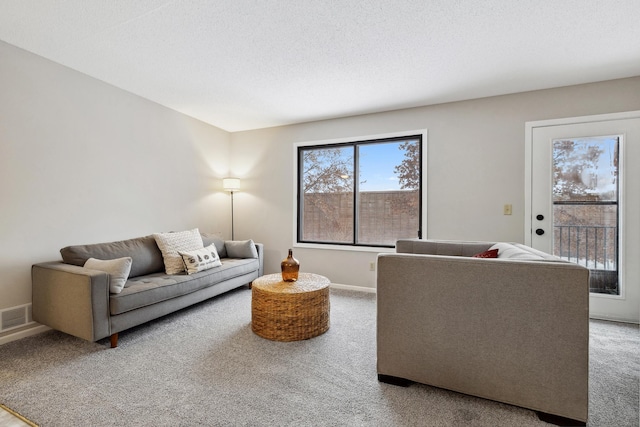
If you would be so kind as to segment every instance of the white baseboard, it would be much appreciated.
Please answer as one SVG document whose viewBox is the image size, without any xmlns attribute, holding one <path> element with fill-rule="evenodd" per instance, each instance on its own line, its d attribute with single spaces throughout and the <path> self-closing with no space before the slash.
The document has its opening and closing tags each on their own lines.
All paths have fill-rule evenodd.
<svg viewBox="0 0 640 427">
<path fill-rule="evenodd" d="M 617 317 L 609 316 L 605 316 L 597 314 L 593 314 L 593 315 L 590 314 L 589 318 L 595 320 L 600 320 L 613 322 L 624 323 L 639 325 L 640 323 L 637 319 L 628 319 Z"/>
<path fill-rule="evenodd" d="M 46 331 L 50 329 L 49 327 L 42 325 L 37 325 L 27 329 L 25 329 L 0 337 L 0 345 L 23 338 L 41 333 Z"/>
<path fill-rule="evenodd" d="M 376 293 L 376 289 L 374 288 L 357 286 L 331 283 L 330 288 L 341 289 L 356 291 L 371 293 Z"/>
</svg>

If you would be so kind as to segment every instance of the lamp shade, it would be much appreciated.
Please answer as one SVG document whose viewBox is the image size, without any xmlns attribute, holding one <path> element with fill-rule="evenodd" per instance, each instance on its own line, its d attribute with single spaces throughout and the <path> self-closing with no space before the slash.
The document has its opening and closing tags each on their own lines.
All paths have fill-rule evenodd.
<svg viewBox="0 0 640 427">
<path fill-rule="evenodd" d="M 223 181 L 223 189 L 226 191 L 231 191 L 229 192 L 238 191 L 240 188 L 240 179 L 236 178 L 224 178 Z"/>
</svg>

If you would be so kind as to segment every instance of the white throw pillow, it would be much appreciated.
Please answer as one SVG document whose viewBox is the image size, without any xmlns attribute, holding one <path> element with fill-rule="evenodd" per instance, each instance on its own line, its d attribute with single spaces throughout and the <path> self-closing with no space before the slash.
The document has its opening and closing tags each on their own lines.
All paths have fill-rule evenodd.
<svg viewBox="0 0 640 427">
<path fill-rule="evenodd" d="M 190 251 L 204 248 L 202 239 L 199 230 L 196 228 L 188 231 L 165 233 L 154 233 L 153 235 L 162 254 L 165 266 L 165 270 L 166 274 L 178 274 L 184 270 L 184 266 L 181 255 L 177 251 Z"/>
<path fill-rule="evenodd" d="M 124 287 L 130 272 L 132 264 L 132 258 L 130 257 L 117 258 L 119 259 L 103 260 L 90 258 L 85 262 L 84 267 L 90 269 L 103 271 L 109 274 L 109 285 L 111 293 L 120 293 Z"/>
<path fill-rule="evenodd" d="M 212 268 L 222 266 L 215 244 L 211 244 L 205 248 L 187 252 L 179 251 L 183 261 L 184 266 L 188 274 L 192 274 Z"/>
</svg>

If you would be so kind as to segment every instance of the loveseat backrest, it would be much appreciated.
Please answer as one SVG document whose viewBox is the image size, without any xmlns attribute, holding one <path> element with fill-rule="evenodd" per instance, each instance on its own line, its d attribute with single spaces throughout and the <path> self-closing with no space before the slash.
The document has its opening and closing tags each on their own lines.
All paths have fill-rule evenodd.
<svg viewBox="0 0 640 427">
<path fill-rule="evenodd" d="M 474 255 L 485 251 L 495 244 L 494 242 L 479 242 L 457 241 L 435 240 L 405 239 L 401 239 L 396 242 L 396 253 L 426 254 L 431 255 L 461 256 L 470 257 Z"/>
</svg>

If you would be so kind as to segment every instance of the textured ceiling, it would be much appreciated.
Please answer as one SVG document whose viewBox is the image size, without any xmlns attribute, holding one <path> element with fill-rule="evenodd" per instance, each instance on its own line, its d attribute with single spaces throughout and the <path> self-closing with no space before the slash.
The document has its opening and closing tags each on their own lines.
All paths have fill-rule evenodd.
<svg viewBox="0 0 640 427">
<path fill-rule="evenodd" d="M 338 0 L 0 0 L 0 40 L 4 41 L 221 128 L 236 131 L 331 118 L 640 75 L 640 0 Z"/>
</svg>

